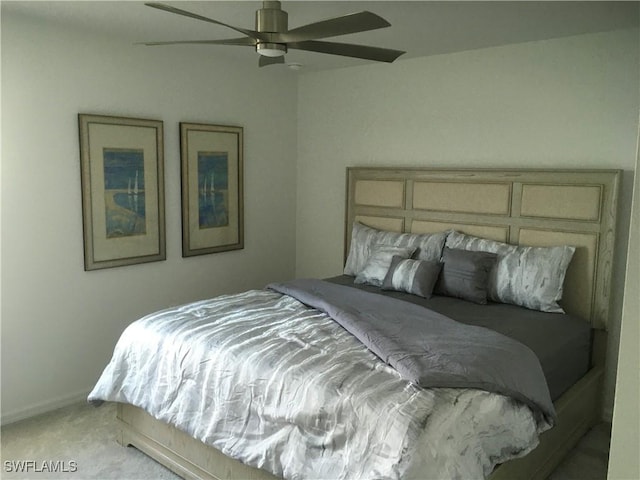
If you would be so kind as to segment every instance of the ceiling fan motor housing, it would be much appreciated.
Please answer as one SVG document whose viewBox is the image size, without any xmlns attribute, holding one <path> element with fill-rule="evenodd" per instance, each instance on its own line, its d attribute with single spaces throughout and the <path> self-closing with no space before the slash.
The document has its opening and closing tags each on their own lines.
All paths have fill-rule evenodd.
<svg viewBox="0 0 640 480">
<path fill-rule="evenodd" d="M 263 1 L 263 8 L 256 11 L 255 29 L 259 32 L 263 33 L 286 33 L 288 30 L 288 14 L 280 8 L 280 1 Z"/>
<path fill-rule="evenodd" d="M 256 11 L 255 24 L 256 31 L 263 33 L 286 33 L 288 30 L 288 14 L 281 9 L 280 1 L 263 1 L 263 8 Z M 256 51 L 262 55 L 272 57 L 284 55 L 287 51 L 286 44 L 258 41 L 256 45 Z"/>
</svg>

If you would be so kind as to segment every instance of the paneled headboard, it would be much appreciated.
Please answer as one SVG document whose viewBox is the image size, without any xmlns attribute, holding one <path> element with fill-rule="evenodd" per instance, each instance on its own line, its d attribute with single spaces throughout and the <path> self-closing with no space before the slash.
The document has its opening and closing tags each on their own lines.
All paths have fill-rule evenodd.
<svg viewBox="0 0 640 480">
<path fill-rule="evenodd" d="M 577 247 L 565 280 L 562 305 L 566 310 L 590 321 L 594 328 L 606 329 L 609 310 L 613 253 L 620 172 L 616 170 L 587 170 L 463 169 L 381 168 L 353 167 L 347 169 L 347 193 L 345 243 L 345 258 L 348 251 L 353 221 L 381 229 L 402 232 L 425 233 L 454 229 L 464 233 L 509 243 L 533 246 L 570 245 Z"/>
</svg>

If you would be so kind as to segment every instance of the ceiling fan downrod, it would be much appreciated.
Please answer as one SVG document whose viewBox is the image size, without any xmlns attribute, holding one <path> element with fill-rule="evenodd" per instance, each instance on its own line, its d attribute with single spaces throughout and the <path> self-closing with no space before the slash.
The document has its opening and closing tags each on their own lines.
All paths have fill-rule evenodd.
<svg viewBox="0 0 640 480">
<path fill-rule="evenodd" d="M 255 30 L 261 33 L 284 33 L 288 32 L 288 14 L 281 9 L 280 1 L 270 1 L 264 0 L 262 8 L 256 11 L 255 22 Z M 256 44 L 256 50 L 259 54 L 270 57 L 277 57 L 287 54 L 287 48 L 286 44 L 258 41 Z"/>
</svg>

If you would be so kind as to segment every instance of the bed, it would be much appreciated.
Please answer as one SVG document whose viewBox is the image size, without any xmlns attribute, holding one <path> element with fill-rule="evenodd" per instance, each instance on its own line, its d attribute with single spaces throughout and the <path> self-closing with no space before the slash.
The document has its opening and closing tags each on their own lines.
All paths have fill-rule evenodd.
<svg viewBox="0 0 640 480">
<path fill-rule="evenodd" d="M 477 238 L 486 243 L 507 244 L 523 248 L 569 245 L 573 248 L 564 283 L 562 306 L 574 323 L 580 335 L 557 333 L 552 336 L 564 341 L 557 350 L 576 350 L 575 358 L 583 358 L 570 368 L 572 361 L 562 360 L 551 363 L 539 349 L 547 346 L 543 335 L 533 340 L 531 347 L 547 366 L 544 372 L 553 402 L 555 427 L 541 428 L 540 445 L 522 458 L 506 461 L 485 475 L 494 480 L 519 478 L 544 479 L 578 440 L 599 419 L 608 313 L 619 171 L 519 170 L 451 170 L 379 168 L 348 168 L 347 175 L 345 230 L 345 261 L 348 268 L 357 229 L 405 233 L 409 235 L 436 235 L 440 232 L 456 232 L 446 237 L 453 250 L 477 251 Z M 153 417 L 140 408 L 121 401 L 118 405 L 118 418 L 121 429 L 119 443 L 133 445 L 185 478 L 275 478 L 269 472 L 251 467 L 224 455 L 220 451 Z M 435 311 L 463 321 L 476 315 L 461 307 L 461 303 L 436 295 L 428 306 Z M 372 295 L 380 293 L 378 286 L 354 284 L 354 275 L 334 277 L 325 283 Z M 508 315 L 523 308 L 491 303 L 482 306 L 482 323 L 509 310 Z M 424 303 L 413 295 L 391 291 L 386 296 L 397 297 L 402 304 Z M 560 371 L 547 365 L 565 365 L 568 371 Z M 551 320 L 543 330 L 552 328 L 555 322 Z M 513 325 L 507 324 L 505 332 L 513 330 Z M 535 315 L 530 308 L 525 315 Z M 287 477 L 297 477 L 287 471 Z"/>
</svg>

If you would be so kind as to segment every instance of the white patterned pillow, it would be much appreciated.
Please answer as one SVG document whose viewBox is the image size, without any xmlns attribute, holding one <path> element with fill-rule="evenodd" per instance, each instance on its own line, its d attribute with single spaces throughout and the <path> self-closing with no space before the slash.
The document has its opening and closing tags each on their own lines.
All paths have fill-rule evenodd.
<svg viewBox="0 0 640 480">
<path fill-rule="evenodd" d="M 404 258 L 409 258 L 416 251 L 415 247 L 400 247 L 378 244 L 372 247 L 369 257 L 363 269 L 355 278 L 354 283 L 359 284 L 368 284 L 380 287 L 383 283 L 394 256 L 398 256 Z"/>
<path fill-rule="evenodd" d="M 388 271 L 383 282 L 382 289 L 387 290 L 401 291 L 426 298 L 431 298 L 434 287 L 442 268 L 442 264 L 436 261 L 405 259 L 399 256 L 394 256 L 392 260 Z"/>
<path fill-rule="evenodd" d="M 489 277 L 489 298 L 494 301 L 518 305 L 531 309 L 548 312 L 565 313 L 558 303 L 562 299 L 563 284 L 567 269 L 575 251 L 575 247 L 567 246 L 541 247 L 529 247 L 513 245 L 463 234 L 458 232 L 450 232 L 445 245 L 450 248 L 497 253 L 498 260 Z"/>
<path fill-rule="evenodd" d="M 357 276 L 363 269 L 371 252 L 372 246 L 376 244 L 405 247 L 414 247 L 416 251 L 413 257 L 420 260 L 440 260 L 447 233 L 443 232 L 428 234 L 400 233 L 380 230 L 366 226 L 358 222 L 353 222 L 350 248 L 344 270 L 345 275 Z"/>
</svg>

